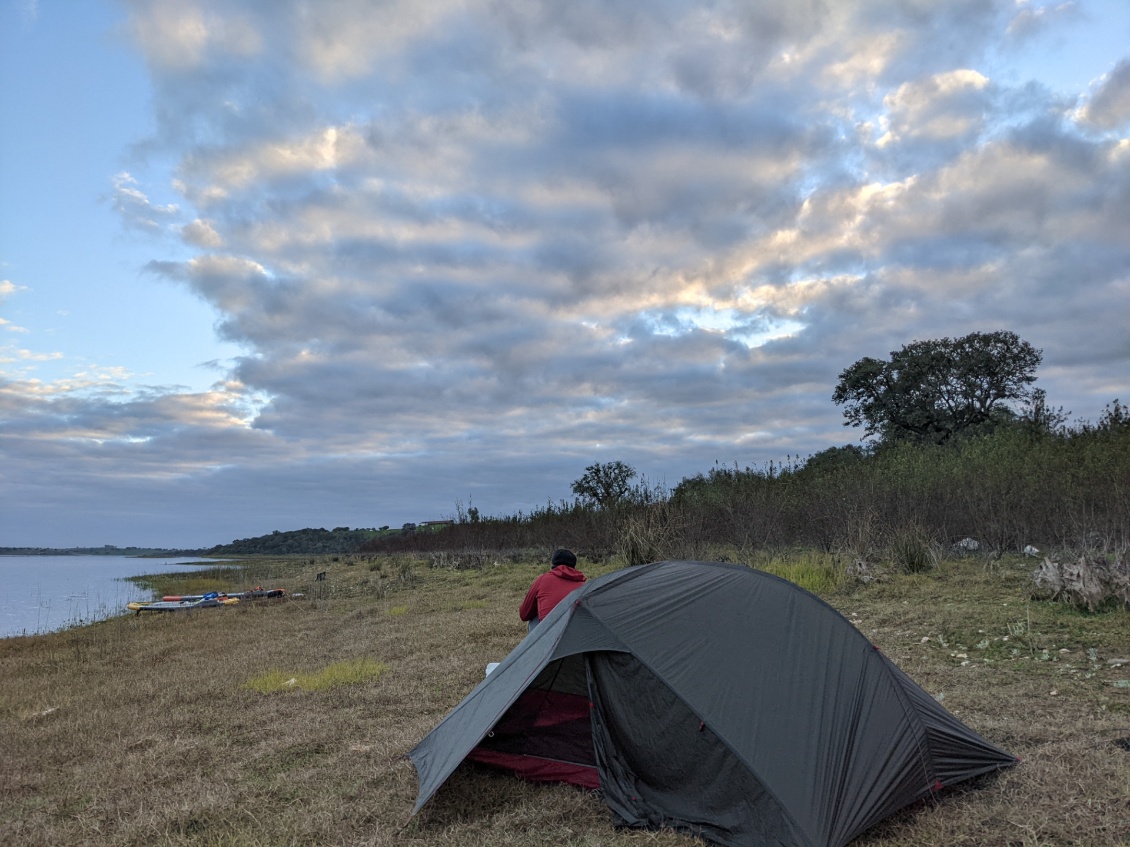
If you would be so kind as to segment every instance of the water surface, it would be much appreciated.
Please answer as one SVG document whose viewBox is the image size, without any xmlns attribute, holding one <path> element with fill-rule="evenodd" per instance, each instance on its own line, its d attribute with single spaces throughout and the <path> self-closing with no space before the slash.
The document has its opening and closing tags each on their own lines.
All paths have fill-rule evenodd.
<svg viewBox="0 0 1130 847">
<path fill-rule="evenodd" d="M 215 560 L 188 557 L 174 558 L 141 558 L 122 556 L 0 556 L 0 637 L 50 632 L 103 619 L 126 612 L 126 605 L 133 600 L 153 600 L 152 593 L 125 579 L 136 575 L 200 569 L 201 563 Z"/>
</svg>

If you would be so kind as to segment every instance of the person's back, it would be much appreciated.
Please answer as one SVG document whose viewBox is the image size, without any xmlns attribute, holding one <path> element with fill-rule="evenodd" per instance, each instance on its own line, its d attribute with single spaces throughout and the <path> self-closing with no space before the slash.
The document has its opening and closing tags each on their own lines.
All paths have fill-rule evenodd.
<svg viewBox="0 0 1130 847">
<path fill-rule="evenodd" d="M 585 576 L 581 571 L 576 569 L 576 557 L 570 550 L 560 549 L 553 554 L 551 561 L 551 570 L 539 576 L 531 585 L 519 609 L 520 619 L 528 622 L 531 630 L 562 600 L 585 581 Z"/>
</svg>

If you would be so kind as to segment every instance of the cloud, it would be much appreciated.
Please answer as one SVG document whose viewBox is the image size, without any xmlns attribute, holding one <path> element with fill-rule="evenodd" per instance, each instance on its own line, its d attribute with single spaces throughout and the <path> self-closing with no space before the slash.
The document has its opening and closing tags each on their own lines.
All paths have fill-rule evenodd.
<svg viewBox="0 0 1130 847">
<path fill-rule="evenodd" d="M 388 5 L 386 33 L 367 47 L 359 43 L 372 28 L 350 3 L 337 3 L 315 27 L 270 26 L 246 6 L 235 13 L 258 28 L 267 55 L 301 56 L 316 88 L 268 89 L 302 97 L 321 86 L 320 106 L 295 125 L 288 120 L 251 132 L 216 107 L 202 112 L 214 127 L 227 128 L 227 143 L 189 146 L 178 172 L 185 198 L 208 211 L 208 245 L 228 254 L 151 265 L 216 306 L 223 335 L 255 352 L 236 364 L 236 374 L 271 398 L 260 415 L 263 428 L 291 436 L 341 428 L 343 442 L 361 437 L 353 421 L 379 416 L 392 444 L 401 425 L 424 445 L 448 427 L 477 434 L 498 407 L 533 418 L 562 397 L 594 425 L 616 426 L 629 396 L 654 407 L 684 394 L 670 387 L 687 380 L 695 402 L 709 406 L 751 395 L 750 380 L 778 398 L 806 354 L 805 383 L 835 378 L 808 338 L 852 356 L 852 333 L 830 319 L 841 308 L 866 316 L 895 342 L 936 318 L 940 327 L 1004 318 L 999 284 L 1037 243 L 1057 244 L 1056 229 L 1111 240 L 1124 166 L 1110 150 L 1039 122 L 1058 107 L 1044 96 L 999 88 L 975 64 L 994 35 L 1066 16 L 1069 10 L 1016 10 L 1008 3 L 924 7 L 912 16 L 900 4 L 767 4 L 747 13 L 672 3 L 650 10 L 522 4 L 436 6 L 417 16 Z M 780 326 L 789 331 L 751 357 L 750 338 L 772 337 Z M 1105 274 L 1111 277 L 1121 251 L 1114 245 Z M 793 367 L 773 367 L 785 349 Z"/>
<path fill-rule="evenodd" d="M 250 19 L 217 3 L 188 0 L 162 0 L 153 3 L 131 2 L 133 10 L 130 23 L 134 38 L 149 60 L 161 67 L 181 71 L 199 69 L 216 56 L 234 56 L 246 59 L 254 57 L 262 48 L 260 33 Z"/>
<path fill-rule="evenodd" d="M 138 186 L 137 180 L 127 172 L 122 172 L 113 177 L 113 191 L 111 197 L 112 208 L 120 217 L 125 226 L 145 231 L 158 231 L 178 216 L 180 211 L 178 204 L 156 205 Z"/>
<path fill-rule="evenodd" d="M 349 128 L 328 127 L 315 133 L 313 137 L 292 141 L 274 141 L 241 151 L 236 155 L 221 155 L 208 162 L 196 161 L 192 163 L 192 170 L 207 172 L 223 196 L 247 187 L 277 180 L 284 181 L 295 176 L 308 177 L 313 173 L 344 167 L 364 151 L 364 142 L 357 133 Z"/>
<path fill-rule="evenodd" d="M 1080 14 L 1079 5 L 1071 0 L 1067 2 L 1051 3 L 1040 6 L 1033 5 L 1029 0 L 1017 0 L 1015 14 L 1009 22 L 1006 33 L 1010 38 L 1021 41 L 1029 40 L 1060 23 L 1066 22 Z"/>
<path fill-rule="evenodd" d="M 1108 130 L 1116 129 L 1130 122 L 1130 59 L 1123 59 L 1107 74 L 1101 79 L 1090 99 L 1080 111 L 1079 116 L 1082 121 L 1095 127 Z"/>
<path fill-rule="evenodd" d="M 332 81 L 362 77 L 390 54 L 396 54 L 411 49 L 412 44 L 442 22 L 456 16 L 463 4 L 447 0 L 422 4 L 407 0 L 390 0 L 381 4 L 375 10 L 348 0 L 337 0 L 314 7 L 299 6 L 293 19 L 297 56 L 323 80 Z"/>
<path fill-rule="evenodd" d="M 198 218 L 182 227 L 181 232 L 183 239 L 194 246 L 204 248 L 217 248 L 223 246 L 223 239 L 211 224 L 206 220 Z"/>
<path fill-rule="evenodd" d="M 882 147 L 906 138 L 921 138 L 945 140 L 967 140 L 970 135 L 976 135 L 984 124 L 987 101 L 984 95 L 990 81 L 976 70 L 958 69 L 919 80 L 904 83 L 884 99 L 888 117 L 884 120 L 890 128 L 877 143 Z"/>
<path fill-rule="evenodd" d="M 26 349 L 20 349 L 9 347 L 4 347 L 0 353 L 3 357 L 0 361 L 11 363 L 11 362 L 30 361 L 41 362 L 61 359 L 64 355 L 58 352 L 46 353 L 39 353 Z"/>
</svg>

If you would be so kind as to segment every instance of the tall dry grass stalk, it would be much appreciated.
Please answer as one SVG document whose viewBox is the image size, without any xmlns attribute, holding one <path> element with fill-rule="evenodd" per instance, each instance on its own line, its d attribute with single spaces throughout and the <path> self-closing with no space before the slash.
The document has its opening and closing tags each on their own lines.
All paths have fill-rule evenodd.
<svg viewBox="0 0 1130 847">
<path fill-rule="evenodd" d="M 915 523 L 897 528 L 891 534 L 887 547 L 887 554 L 893 565 L 904 573 L 910 574 L 927 572 L 938 564 L 940 557 L 937 545 L 925 529 Z"/>
<path fill-rule="evenodd" d="M 658 561 L 683 558 L 685 554 L 682 516 L 669 501 L 660 501 L 645 507 L 627 510 L 624 515 L 617 544 L 617 552 L 628 566 Z"/>
<path fill-rule="evenodd" d="M 257 563 L 291 591 L 322 585 L 318 598 L 151 617 L 126 616 L 68 632 L 0 640 L 0 845 L 27 845 L 474 845 L 538 847 L 585 845 L 688 847 L 696 842 L 677 834 L 616 832 L 600 799 L 567 786 L 533 785 L 490 772 L 462 768 L 421 815 L 407 823 L 416 790 L 415 772 L 403 756 L 525 635 L 516 609 L 530 581 L 544 570 L 544 562 L 508 563 L 472 571 L 429 567 L 427 560 L 390 559 L 367 564 L 300 559 Z M 1130 650 L 1130 615 L 1120 610 L 1088 615 L 1058 603 L 1028 603 L 1031 565 L 1005 557 L 991 573 L 973 561 L 945 562 L 927 574 L 898 574 L 865 586 L 841 584 L 824 594 L 884 652 L 972 728 L 1025 760 L 1018 768 L 900 813 L 854 842 L 861 847 L 921 847 L 925 845 L 1125 845 L 1130 834 L 1130 667 L 1112 662 Z M 325 684 L 256 690 L 249 684 L 275 671 Z M 624 563 L 582 563 L 591 577 Z M 819 560 L 797 557 L 803 569 L 818 569 Z M 1024 639 L 1009 633 L 1023 621 Z"/>
</svg>

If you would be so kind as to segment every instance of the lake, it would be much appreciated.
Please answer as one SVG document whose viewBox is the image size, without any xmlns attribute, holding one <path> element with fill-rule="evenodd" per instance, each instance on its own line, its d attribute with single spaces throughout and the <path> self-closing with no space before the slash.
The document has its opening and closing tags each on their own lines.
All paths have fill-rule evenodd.
<svg viewBox="0 0 1130 847">
<path fill-rule="evenodd" d="M 133 600 L 153 600 L 152 594 L 125 579 L 136 575 L 200 569 L 202 563 L 216 560 L 189 557 L 143 558 L 120 556 L 0 556 L 0 637 L 44 633 L 105 619 L 126 612 L 126 605 Z"/>
</svg>

